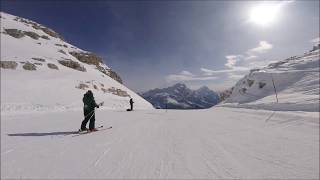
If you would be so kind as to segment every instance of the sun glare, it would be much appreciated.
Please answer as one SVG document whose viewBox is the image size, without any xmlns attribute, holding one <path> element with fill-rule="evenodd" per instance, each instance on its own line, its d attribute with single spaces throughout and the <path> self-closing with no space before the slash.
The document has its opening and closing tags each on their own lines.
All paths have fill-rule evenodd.
<svg viewBox="0 0 320 180">
<path fill-rule="evenodd" d="M 280 6 L 275 4 L 264 4 L 254 7 L 250 12 L 250 21 L 255 23 L 259 25 L 263 25 L 264 26 L 269 25 L 277 19 Z"/>
</svg>

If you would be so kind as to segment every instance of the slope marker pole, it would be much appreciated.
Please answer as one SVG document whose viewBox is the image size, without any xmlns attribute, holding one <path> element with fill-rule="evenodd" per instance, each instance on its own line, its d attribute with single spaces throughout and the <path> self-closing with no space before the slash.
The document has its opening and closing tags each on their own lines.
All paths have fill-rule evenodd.
<svg viewBox="0 0 320 180">
<path fill-rule="evenodd" d="M 271 72 L 271 76 L 272 80 L 275 93 L 277 102 L 278 104 L 278 100 L 277 93 L 274 81 L 272 74 Z"/>
</svg>

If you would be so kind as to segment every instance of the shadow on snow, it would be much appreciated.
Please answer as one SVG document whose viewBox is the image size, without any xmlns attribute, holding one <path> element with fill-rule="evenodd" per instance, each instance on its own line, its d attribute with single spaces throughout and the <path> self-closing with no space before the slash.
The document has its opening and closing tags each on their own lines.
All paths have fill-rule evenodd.
<svg viewBox="0 0 320 180">
<path fill-rule="evenodd" d="M 56 132 L 40 133 L 18 133 L 8 134 L 8 136 L 25 136 L 23 137 L 32 136 L 45 136 L 60 135 L 67 135 L 78 134 L 78 131 L 64 131 L 60 132 Z"/>
</svg>

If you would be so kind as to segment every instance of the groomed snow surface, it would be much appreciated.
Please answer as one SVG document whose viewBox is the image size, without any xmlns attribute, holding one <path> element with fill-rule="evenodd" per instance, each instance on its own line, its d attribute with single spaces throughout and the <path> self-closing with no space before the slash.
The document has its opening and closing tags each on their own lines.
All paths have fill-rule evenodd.
<svg viewBox="0 0 320 180">
<path fill-rule="evenodd" d="M 287 179 L 319 179 L 319 112 L 251 110 L 238 108 L 216 107 L 208 110 L 139 110 L 131 112 L 122 111 L 97 109 L 96 114 L 96 126 L 102 125 L 106 127 L 113 126 L 113 128 L 85 135 L 75 136 L 74 131 L 79 128 L 82 118 L 82 111 L 69 111 L 20 114 L 5 114 L 1 116 L 1 179 L 11 178 L 18 179 L 58 179 L 62 178 L 71 179 L 111 179 L 115 178 L 126 179 L 163 179 L 167 178 L 172 179 L 266 179 L 276 178 Z"/>
</svg>

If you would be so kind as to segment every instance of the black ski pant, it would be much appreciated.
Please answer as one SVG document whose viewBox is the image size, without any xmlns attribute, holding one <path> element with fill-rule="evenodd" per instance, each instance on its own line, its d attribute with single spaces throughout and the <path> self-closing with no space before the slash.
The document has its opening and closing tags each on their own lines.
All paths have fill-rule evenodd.
<svg viewBox="0 0 320 180">
<path fill-rule="evenodd" d="M 131 102 L 130 107 L 131 112 L 133 109 L 133 104 Z"/>
<path fill-rule="evenodd" d="M 88 110 L 84 109 L 84 115 L 85 119 L 82 122 L 81 126 L 81 130 L 85 130 L 86 128 L 86 124 L 89 122 L 87 121 L 91 121 L 89 123 L 89 129 L 91 130 L 95 128 L 95 113 L 94 109 L 92 110 Z"/>
</svg>

